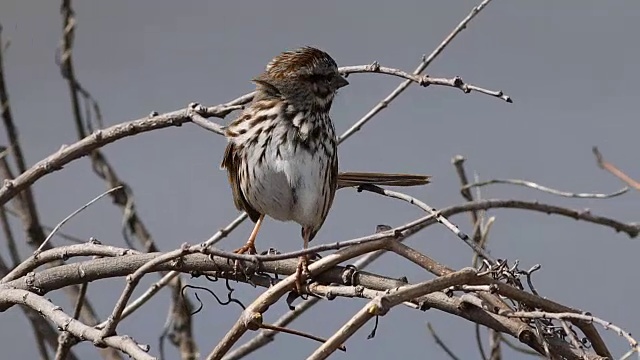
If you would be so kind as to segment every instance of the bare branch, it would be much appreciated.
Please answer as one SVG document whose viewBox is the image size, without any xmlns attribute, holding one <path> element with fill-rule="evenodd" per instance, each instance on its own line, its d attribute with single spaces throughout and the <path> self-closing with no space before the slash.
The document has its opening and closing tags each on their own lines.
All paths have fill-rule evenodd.
<svg viewBox="0 0 640 360">
<path fill-rule="evenodd" d="M 537 190 L 564 197 L 579 198 L 584 198 L 605 199 L 619 196 L 627 192 L 630 188 L 625 187 L 615 192 L 606 194 L 607 193 L 576 193 L 557 190 L 529 181 L 517 179 L 495 179 L 491 180 L 468 184 L 462 187 L 461 192 L 475 187 L 480 187 L 493 184 L 507 184 L 523 186 L 535 189 Z"/>
<path fill-rule="evenodd" d="M 394 76 L 406 79 L 424 87 L 431 85 L 447 86 L 459 89 L 465 93 L 469 93 L 474 91 L 498 98 L 507 102 L 508 103 L 512 103 L 512 99 L 501 91 L 490 90 L 466 83 L 458 76 L 449 79 L 445 78 L 435 78 L 428 75 L 424 75 L 420 76 L 416 74 L 410 74 L 398 69 L 390 68 L 382 66 L 379 63 L 375 62 L 368 65 L 351 66 L 341 67 L 340 72 L 346 76 L 346 75 L 354 73 L 380 73 Z"/>
<path fill-rule="evenodd" d="M 9 142 L 9 152 L 12 154 L 19 173 L 26 172 L 26 163 L 18 136 L 18 132 L 14 122 L 9 101 L 8 93 L 4 77 L 3 52 L 2 39 L 0 35 L 0 110 L 2 114 L 3 123 L 6 130 Z M 22 192 L 16 207 L 21 214 L 23 224 L 27 237 L 27 242 L 31 244 L 39 244 L 44 237 L 33 195 L 32 191 L 29 187 L 25 187 Z M 3 176 L 6 181 L 11 179 L 9 165 L 5 164 L 5 170 Z M 7 150 L 3 148 L 0 151 L 4 153 Z"/>
<path fill-rule="evenodd" d="M 633 338 L 630 333 L 627 332 L 618 326 L 609 322 L 593 316 L 587 313 L 582 314 L 570 312 L 555 312 L 533 311 L 518 311 L 516 312 L 505 312 L 500 314 L 502 315 L 514 318 L 539 319 L 553 319 L 561 321 L 566 320 L 571 320 L 574 324 L 577 322 L 582 322 L 590 324 L 595 323 L 600 324 L 604 329 L 613 331 L 620 336 L 626 339 L 633 350 L 640 356 L 640 347 L 638 341 Z"/>
<path fill-rule="evenodd" d="M 457 226 L 450 222 L 447 218 L 425 203 L 408 195 L 398 192 L 384 189 L 376 186 L 367 185 L 367 186 L 364 185 L 359 188 L 361 189 L 369 191 L 385 196 L 402 200 L 416 206 L 432 215 L 436 221 L 443 225 L 473 249 L 477 254 L 490 261 L 493 262 L 492 257 L 482 248 L 470 239 L 468 235 L 460 230 Z"/>
<path fill-rule="evenodd" d="M 199 351 L 194 339 L 192 329 L 192 316 L 193 306 L 182 293 L 182 282 L 180 276 L 174 278 L 174 283 L 171 288 L 171 314 L 174 342 L 178 346 L 180 355 L 182 360 L 197 360 L 199 357 Z"/>
<path fill-rule="evenodd" d="M 22 306 L 21 309 L 28 320 L 31 326 L 40 356 L 41 360 L 48 360 L 49 356 L 45 342 L 52 348 L 56 346 L 57 340 L 56 332 L 51 325 L 44 320 L 38 313 L 31 309 Z M 11 260 L 14 265 L 20 263 L 20 256 L 17 250 L 14 236 L 7 218 L 4 206 L 0 206 L 0 220 L 7 243 Z M 9 268 L 0 257 L 0 276 L 4 276 L 9 272 Z M 68 360 L 78 360 L 74 353 L 68 353 Z"/>
<path fill-rule="evenodd" d="M 61 222 L 57 224 L 45 239 L 40 245 L 34 253 L 40 253 L 44 247 L 47 243 L 63 225 L 73 217 L 91 205 L 105 196 L 113 192 L 122 188 L 122 186 L 119 186 L 102 193 L 85 204 L 73 212 L 62 220 Z"/>
<path fill-rule="evenodd" d="M 439 337 L 436 333 L 432 326 L 430 322 L 427 322 L 427 328 L 434 339 L 434 340 L 439 347 L 443 349 L 448 356 L 453 360 L 457 360 L 459 359 Z"/>
<path fill-rule="evenodd" d="M 470 281 L 476 276 L 476 270 L 472 268 L 466 268 L 459 271 L 421 283 L 413 285 L 408 285 L 397 290 L 378 297 L 370 302 L 357 313 L 340 329 L 312 354 L 307 358 L 311 360 L 318 360 L 327 358 L 331 354 L 369 320 L 375 316 L 383 316 L 393 307 L 405 301 L 431 293 L 442 290 L 450 286 L 463 284 Z"/>
<path fill-rule="evenodd" d="M 169 271 L 168 273 L 164 274 L 162 278 L 151 286 L 142 294 L 124 309 L 121 315 L 122 319 L 126 318 L 150 299 L 156 294 L 165 286 L 169 284 L 176 276 L 180 274 L 178 271 Z M 247 214 L 243 213 L 231 223 L 217 232 L 209 239 L 200 245 L 205 247 L 213 245 L 224 238 L 247 218 Z M 102 329 L 106 325 L 106 321 L 96 326 L 96 328 Z"/>
<path fill-rule="evenodd" d="M 103 278 L 125 276 L 132 273 L 152 259 L 157 258 L 157 254 L 128 255 L 126 259 L 118 258 L 107 258 L 65 265 L 39 272 L 5 284 L 11 287 L 43 293 L 75 283 L 89 282 Z M 478 313 L 476 309 L 462 306 L 444 294 L 433 294 L 416 300 L 421 309 L 431 308 L 439 309 L 512 335 L 518 338 L 522 337 L 523 326 L 492 318 L 492 314 Z M 233 272 L 234 264 L 219 257 L 210 258 L 200 253 L 184 256 L 179 263 L 164 263 L 157 266 L 153 271 L 179 270 L 184 272 L 197 271 L 214 271 L 216 276 L 227 277 L 241 281 L 249 281 L 263 285 L 250 279 L 238 278 Z M 498 289 L 500 293 L 528 304 L 552 311 L 570 311 L 572 310 L 545 299 L 521 292 L 503 283 Z M 376 290 L 393 289 L 406 284 L 395 280 L 364 272 L 358 272 L 357 283 L 344 285 L 354 285 Z M 297 259 L 262 264 L 259 269 L 247 269 L 249 273 L 266 272 L 288 275 L 296 273 Z M 350 278 L 351 268 L 335 267 L 314 278 L 323 283 L 340 283 Z M 536 337 L 527 337 L 525 342 L 537 350 Z M 389 239 L 379 240 L 388 245 Z M 0 289 L 0 305 L 2 301 L 2 289 Z M 270 286 L 268 280 L 263 286 Z M 69 248 L 78 246 L 72 244 Z M 369 244 L 359 246 L 371 246 Z"/>
<path fill-rule="evenodd" d="M 411 80 L 407 80 L 402 83 L 386 97 L 359 120 L 342 134 L 339 139 L 339 143 L 343 142 L 364 126 L 372 118 L 382 110 L 389 106 L 389 104 L 409 87 L 414 82 Z M 467 25 L 484 7 L 489 4 L 491 0 L 483 0 L 480 4 L 473 8 L 471 12 L 456 27 L 430 55 L 422 60 L 418 67 L 414 70 L 413 75 L 420 75 L 428 66 L 446 47 Z"/>
<path fill-rule="evenodd" d="M 93 239 L 88 243 L 57 247 L 29 257 L 16 267 L 0 281 L 0 283 L 5 283 L 26 275 L 26 274 L 40 266 L 64 258 L 69 258 L 81 256 L 88 256 L 111 257 L 123 256 L 133 254 L 141 254 L 138 251 L 110 246 L 100 244 L 97 240 Z"/>
<path fill-rule="evenodd" d="M 592 150 L 596 158 L 597 163 L 599 167 L 609 172 L 621 180 L 628 185 L 639 191 L 640 191 L 640 182 L 637 181 L 630 177 L 625 173 L 610 162 L 604 160 L 604 159 L 598 148 L 594 146 Z"/>
<path fill-rule="evenodd" d="M 117 140 L 145 132 L 175 126 L 179 126 L 190 121 L 188 108 L 160 115 L 140 119 L 112 126 L 108 128 L 96 131 L 79 141 L 69 146 L 63 146 L 60 150 L 35 164 L 35 165 L 12 180 L 6 180 L 0 190 L 0 204 L 4 204 L 18 193 L 42 177 L 60 169 L 69 162 L 87 155 L 93 151 Z M 207 108 L 207 117 L 227 115 L 226 104 Z M 228 106 L 238 105 L 231 101 Z"/>
<path fill-rule="evenodd" d="M 78 338 L 87 341 L 92 341 L 97 344 L 101 343 L 111 348 L 119 350 L 137 360 L 155 360 L 155 358 L 147 354 L 143 346 L 139 345 L 130 336 L 112 336 L 102 339 L 100 336 L 100 331 L 84 324 L 63 312 L 61 308 L 53 304 L 42 297 L 28 291 L 17 289 L 10 289 L 6 288 L 2 290 L 2 301 L 24 305 L 39 312 L 48 319 L 54 323 L 60 328 L 71 333 Z"/>
<path fill-rule="evenodd" d="M 72 346 L 76 344 L 79 340 L 74 337 L 70 332 L 64 331 L 59 337 L 55 360 L 63 360 L 67 359 L 67 356 L 70 351 Z M 74 311 L 72 317 L 77 320 L 79 318 L 86 294 L 88 287 L 88 283 L 83 283 L 80 288 L 79 294 L 74 307 Z"/>
<path fill-rule="evenodd" d="M 294 285 L 295 279 L 295 275 L 290 275 L 272 287 L 262 294 L 251 304 L 244 310 L 241 316 L 232 328 L 207 357 L 207 360 L 213 360 L 220 359 L 240 338 L 249 329 L 254 330 L 259 329 L 259 324 L 262 323 L 262 313 L 288 291 Z M 348 248 L 327 256 L 313 263 L 309 267 L 309 271 L 313 277 L 332 267 L 337 264 L 368 252 L 374 250 L 378 249 L 384 246 L 384 240 L 380 240 Z"/>
<path fill-rule="evenodd" d="M 223 360 L 237 360 L 270 343 L 277 333 L 273 331 L 265 330 L 261 330 L 258 335 L 225 355 Z M 306 300 L 280 317 L 274 324 L 281 326 L 286 326 L 315 305 L 321 299 L 313 297 Z M 362 269 L 379 257 L 382 254 L 387 250 L 381 249 L 363 256 L 352 265 L 356 269 Z M 391 230 L 390 226 L 378 226 L 375 233 Z M 403 238 L 408 239 L 413 234 L 409 234 Z"/>
</svg>

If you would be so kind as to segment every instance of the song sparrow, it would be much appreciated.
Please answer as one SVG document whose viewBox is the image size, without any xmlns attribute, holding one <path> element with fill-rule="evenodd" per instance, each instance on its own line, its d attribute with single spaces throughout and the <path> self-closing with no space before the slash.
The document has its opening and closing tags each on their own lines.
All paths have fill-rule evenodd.
<svg viewBox="0 0 640 360">
<path fill-rule="evenodd" d="M 246 244 L 235 251 L 255 253 L 255 239 L 266 214 L 279 221 L 293 221 L 301 225 L 305 250 L 323 224 L 333 201 L 337 186 L 355 186 L 367 183 L 397 185 L 406 182 L 413 184 L 423 184 L 428 182 L 428 177 L 397 174 L 354 173 L 338 175 L 337 140 L 329 112 L 337 90 L 349 84 L 347 80 L 339 74 L 336 62 L 325 52 L 312 47 L 304 47 L 299 49 L 281 53 L 270 62 L 263 73 L 253 79 L 257 86 L 253 101 L 240 116 L 226 127 L 225 132 L 228 141 L 221 167 L 227 170 L 235 205 L 240 210 L 247 212 L 255 226 Z M 303 255 L 298 262 L 296 287 L 299 292 L 304 277 L 308 274 L 307 257 Z"/>
</svg>

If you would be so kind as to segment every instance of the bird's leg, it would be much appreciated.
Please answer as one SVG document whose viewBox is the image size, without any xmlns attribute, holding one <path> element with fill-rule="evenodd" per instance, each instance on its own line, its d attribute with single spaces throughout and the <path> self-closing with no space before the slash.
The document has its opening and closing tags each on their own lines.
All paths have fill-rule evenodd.
<svg viewBox="0 0 640 360">
<path fill-rule="evenodd" d="M 299 257 L 299 261 L 297 266 L 296 275 L 296 279 L 295 284 L 296 290 L 301 296 L 303 287 L 305 281 L 310 275 L 308 267 L 308 260 L 309 258 L 307 254 L 306 254 Z M 310 231 L 303 231 L 304 249 L 307 250 L 309 242 L 309 237 Z"/>
<path fill-rule="evenodd" d="M 235 250 L 234 249 L 234 253 L 241 254 L 248 252 L 250 254 L 256 254 L 257 252 L 255 246 L 255 241 L 265 215 L 263 213 L 258 219 L 252 231 L 250 236 L 245 245 Z"/>
</svg>

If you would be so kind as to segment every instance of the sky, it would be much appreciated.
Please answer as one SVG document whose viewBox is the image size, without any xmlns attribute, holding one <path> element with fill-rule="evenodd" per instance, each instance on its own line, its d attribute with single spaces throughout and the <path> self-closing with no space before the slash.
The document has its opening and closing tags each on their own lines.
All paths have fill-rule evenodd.
<svg viewBox="0 0 640 360">
<path fill-rule="evenodd" d="M 469 83 L 504 92 L 514 99 L 513 105 L 482 94 L 441 87 L 411 87 L 340 148 L 340 170 L 423 173 L 433 175 L 432 185 L 406 191 L 436 208 L 463 203 L 451 158 L 464 155 L 468 173 L 484 180 L 511 178 L 529 180 L 564 191 L 610 193 L 624 186 L 615 178 L 597 167 L 591 149 L 596 144 L 607 158 L 636 178 L 640 178 L 637 162 L 639 123 L 637 119 L 640 75 L 637 69 L 640 2 L 631 0 L 497 1 L 492 1 L 426 70 L 438 77 L 460 76 Z M 468 0 L 429 2 L 415 0 L 383 1 L 245 1 L 89 0 L 73 3 L 77 19 L 74 55 L 76 76 L 100 103 L 106 126 L 181 108 L 194 101 L 207 105 L 223 103 L 253 90 L 251 80 L 279 51 L 313 44 L 327 51 L 342 66 L 373 63 L 411 72 L 477 4 Z M 541 295 L 616 323 L 632 333 L 640 333 L 640 316 L 635 309 L 638 297 L 637 240 L 600 226 L 528 211 L 497 209 L 487 214 L 496 217 L 488 244 L 492 256 L 520 261 L 523 270 L 540 263 L 541 267 L 533 279 Z M 137 211 L 162 250 L 202 242 L 237 216 L 224 172 L 218 169 L 226 140 L 191 124 L 123 139 L 102 149 L 120 177 L 133 188 Z M 3 38 L 11 43 L 4 56 L 8 92 L 27 163 L 32 164 L 76 140 L 67 85 L 54 62 L 63 26 L 57 1 L 3 0 L 0 4 Z M 348 352 L 334 354 L 335 359 L 391 358 L 395 356 L 447 359 L 426 330 L 428 321 L 461 359 L 479 359 L 473 324 L 433 310 L 422 313 L 400 306 L 381 319 L 375 339 L 365 339 L 374 324 L 368 324 L 347 342 Z M 369 235 L 378 224 L 401 225 L 423 215 L 419 210 L 399 201 L 342 189 L 313 245 Z M 53 225 L 106 189 L 105 184 L 92 173 L 89 159 L 81 159 L 37 182 L 34 188 L 42 223 Z M 509 185 L 494 185 L 482 188 L 482 198 L 521 199 L 555 204 L 631 222 L 638 221 L 640 198 L 636 191 L 611 199 L 568 199 Z M 375 74 L 350 75 L 350 86 L 340 90 L 331 112 L 338 133 L 343 132 L 396 87 L 401 79 Z M 95 237 L 106 244 L 125 246 L 120 230 L 122 211 L 103 199 L 68 222 L 63 230 L 83 238 Z M 433 226 L 410 239 L 407 244 L 452 268 L 470 265 L 473 252 L 443 227 Z M 341 299 L 319 305 L 290 326 L 327 338 L 366 303 L 362 300 Z M 166 290 L 119 326 L 119 332 L 151 345 L 154 354 L 170 298 Z M 206 297 L 204 310 L 194 318 L 194 330 L 201 353 L 207 354 L 237 319 L 241 308 L 223 307 Z M 0 347 L 7 358 L 37 356 L 28 323 L 16 307 L 0 315 Z M 257 249 L 297 250 L 302 247 L 298 225 L 267 220 L 258 236 Z M 281 334 L 274 343 L 247 358 L 305 358 L 318 344 Z M 88 293 L 103 319 L 109 314 L 125 284 L 124 278 L 91 283 Z M 393 277 L 407 276 L 414 283 L 432 277 L 399 257 L 387 255 L 369 269 Z M 247 221 L 219 246 L 235 249 L 248 238 L 252 226 Z M 616 357 L 629 350 L 623 339 L 599 329 Z M 236 295 L 248 304 L 259 292 L 239 283 Z M 270 323 L 287 310 L 282 300 L 265 315 Z M 467 214 L 450 219 L 468 233 L 473 231 Z M 97 355 L 90 343 L 73 348 L 86 359 Z M 49 297 L 70 312 L 73 305 L 61 294 L 53 293 Z M 224 285 L 195 279 L 188 281 L 224 293 Z M 158 277 L 149 274 L 140 285 L 140 292 Z M 519 359 L 526 356 L 505 350 L 506 358 Z M 24 245 L 20 250 L 24 258 L 30 253 Z"/>
</svg>

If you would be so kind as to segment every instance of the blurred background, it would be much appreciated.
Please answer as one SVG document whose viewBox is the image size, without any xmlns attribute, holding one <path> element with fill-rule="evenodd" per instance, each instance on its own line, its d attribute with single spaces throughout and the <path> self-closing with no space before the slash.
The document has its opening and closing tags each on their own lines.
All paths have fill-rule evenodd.
<svg viewBox="0 0 640 360">
<path fill-rule="evenodd" d="M 613 192 L 624 185 L 597 167 L 590 147 L 597 145 L 607 158 L 638 179 L 640 72 L 637 68 L 640 2 L 629 0 L 592 1 L 570 0 L 559 2 L 492 2 L 426 71 L 437 77 L 461 76 L 468 83 L 503 91 L 514 99 L 513 105 L 479 93 L 466 94 L 452 88 L 413 86 L 340 147 L 341 170 L 426 173 L 434 176 L 432 185 L 407 191 L 436 208 L 463 203 L 451 157 L 463 154 L 470 177 L 524 179 L 569 192 Z M 100 103 L 106 126 L 184 107 L 194 101 L 214 106 L 253 90 L 251 81 L 278 52 L 302 45 L 315 45 L 329 52 L 341 66 L 378 63 L 412 72 L 424 54 L 429 54 L 477 3 L 467 0 L 428 2 L 414 0 L 386 1 L 166 1 L 91 0 L 73 3 L 77 21 L 74 55 L 76 77 Z M 520 261 L 522 269 L 541 264 L 533 280 L 541 295 L 591 313 L 640 334 L 640 316 L 637 311 L 638 242 L 601 226 L 520 210 L 493 210 L 488 213 L 497 217 L 488 241 L 492 256 Z M 170 250 L 185 242 L 200 243 L 237 216 L 224 172 L 218 168 L 226 140 L 191 124 L 123 139 L 102 149 L 121 178 L 133 188 L 137 210 L 161 249 Z M 4 0 L 0 4 L 3 38 L 12 42 L 4 54 L 6 79 L 14 117 L 29 166 L 76 139 L 67 84 L 54 60 L 63 30 L 58 1 Z M 375 339 L 365 339 L 374 324 L 368 324 L 347 342 L 348 352 L 333 354 L 336 359 L 389 358 L 393 357 L 447 359 L 426 330 L 428 321 L 461 359 L 479 359 L 473 324 L 433 310 L 423 313 L 401 306 L 381 319 Z M 377 224 L 400 225 L 423 215 L 414 206 L 371 194 L 341 190 L 315 245 L 371 234 Z M 81 159 L 37 182 L 34 188 L 42 223 L 52 226 L 105 189 L 105 184 L 92 173 L 89 159 Z M 568 199 L 506 184 L 482 188 L 482 198 L 538 200 L 629 221 L 638 221 L 640 198 L 636 191 L 608 200 Z M 341 90 L 331 113 L 340 134 L 390 92 L 401 80 L 383 75 L 359 74 L 350 76 L 351 85 Z M 122 212 L 105 198 L 67 223 L 63 230 L 83 238 L 95 237 L 105 244 L 124 246 L 121 230 Z M 473 252 L 443 227 L 434 226 L 413 237 L 408 244 L 453 268 L 469 266 Z M 233 305 L 225 307 L 201 293 L 205 307 L 194 319 L 194 332 L 201 352 L 206 355 L 236 320 L 242 309 Z M 320 304 L 290 326 L 326 338 L 365 304 L 363 300 L 341 299 Z M 154 355 L 169 303 L 169 292 L 165 290 L 134 315 L 120 323 L 119 332 L 151 345 Z M 15 307 L 0 316 L 0 346 L 3 358 L 36 358 L 32 333 L 22 313 Z M 296 250 L 302 247 L 297 224 L 266 221 L 257 241 L 258 249 Z M 247 358 L 304 358 L 318 346 L 315 342 L 280 334 L 275 342 Z M 102 319 L 109 315 L 126 282 L 122 278 L 90 284 L 88 294 Z M 393 277 L 407 276 L 412 283 L 429 279 L 430 275 L 397 256 L 386 255 L 369 269 Z M 219 245 L 225 249 L 235 249 L 247 239 L 252 225 L 248 221 Z M 599 328 L 616 357 L 630 348 L 624 340 Z M 248 304 L 261 290 L 237 283 L 235 295 Z M 98 356 L 91 343 L 74 346 L 74 352 L 86 359 Z M 281 300 L 264 317 L 270 323 L 287 310 L 287 305 Z M 188 281 L 224 294 L 224 284 L 195 279 Z M 69 312 L 74 307 L 60 292 L 47 295 Z M 467 233 L 474 231 L 466 214 L 451 218 Z M 151 274 L 144 279 L 135 296 L 158 278 Z M 19 241 L 25 240 L 18 220 L 12 222 Z M 518 359 L 527 357 L 505 349 L 505 358 Z M 24 258 L 32 251 L 22 244 L 21 253 Z M 176 350 L 168 347 L 168 358 L 176 358 Z"/>
</svg>

